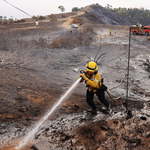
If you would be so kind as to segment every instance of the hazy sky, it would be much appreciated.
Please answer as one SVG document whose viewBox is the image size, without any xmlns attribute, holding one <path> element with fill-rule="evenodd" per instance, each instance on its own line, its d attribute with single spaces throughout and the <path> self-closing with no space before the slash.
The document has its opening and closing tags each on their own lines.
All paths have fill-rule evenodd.
<svg viewBox="0 0 150 150">
<path fill-rule="evenodd" d="M 64 6 L 65 10 L 65 12 L 71 12 L 71 10 L 73 7 L 77 7 L 79 8 L 84 7 L 88 5 L 96 4 L 97 3 L 104 7 L 108 4 L 112 5 L 113 8 L 125 7 L 128 8 L 139 8 L 143 7 L 150 10 L 150 0 L 144 0 L 146 1 L 138 0 L 119 0 L 105 0 L 101 1 L 95 0 L 5 0 L 8 2 L 12 4 L 26 12 L 32 16 L 35 15 L 35 16 L 40 15 L 48 15 L 52 14 L 61 13 L 61 11 L 57 7 L 61 5 Z M 3 0 L 0 0 L 0 16 L 7 16 L 7 18 L 11 18 L 12 15 L 14 20 L 15 18 L 19 19 L 24 18 L 28 18 L 30 17 L 13 7 L 7 3 Z"/>
</svg>

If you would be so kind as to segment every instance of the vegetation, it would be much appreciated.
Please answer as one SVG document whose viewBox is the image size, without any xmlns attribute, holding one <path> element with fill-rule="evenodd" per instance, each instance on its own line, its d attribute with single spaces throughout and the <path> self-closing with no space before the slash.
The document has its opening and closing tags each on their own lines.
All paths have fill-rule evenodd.
<svg viewBox="0 0 150 150">
<path fill-rule="evenodd" d="M 56 15 L 52 14 L 47 16 L 50 18 L 56 18 Z"/>
<path fill-rule="evenodd" d="M 64 6 L 59 6 L 58 9 L 60 9 L 63 13 L 65 10 Z"/>
<path fill-rule="evenodd" d="M 62 18 L 65 18 L 67 16 L 64 14 L 62 14 Z"/>
<path fill-rule="evenodd" d="M 64 33 L 60 36 L 54 39 L 50 46 L 51 48 L 56 49 L 63 48 L 68 49 L 72 49 L 79 46 L 87 46 L 92 42 L 94 38 L 93 29 L 90 28 L 90 27 L 87 27 L 83 28 L 83 30 L 77 30 L 69 31 L 65 33 Z"/>
<path fill-rule="evenodd" d="M 74 7 L 73 9 L 72 7 L 72 12 L 77 11 L 80 9 L 78 7 Z"/>
<path fill-rule="evenodd" d="M 32 19 L 37 19 L 37 17 L 35 16 L 33 16 Z"/>
<path fill-rule="evenodd" d="M 80 25 L 84 24 L 84 20 L 83 19 L 79 17 L 75 17 L 73 20 L 73 24 L 80 24 Z"/>
<path fill-rule="evenodd" d="M 126 17 L 127 18 L 131 21 L 135 23 L 139 23 L 138 22 L 144 25 L 149 25 L 150 15 L 150 10 L 142 8 L 138 9 L 139 8 L 120 8 L 122 7 L 116 8 L 112 8 L 112 6 L 108 4 L 106 5 L 108 6 L 104 7 L 112 11 L 113 12 L 114 12 L 122 16 L 122 17 Z"/>
<path fill-rule="evenodd" d="M 9 23 L 6 19 L 4 22 L 3 20 L 3 24 L 8 24 Z"/>
<path fill-rule="evenodd" d="M 52 18 L 51 17 L 50 22 L 54 22 L 58 20 L 56 18 Z"/>
<path fill-rule="evenodd" d="M 39 16 L 39 20 L 43 20 L 47 18 L 43 16 Z"/>
<path fill-rule="evenodd" d="M 9 23 L 14 23 L 14 21 L 12 20 L 10 20 Z"/>
<path fill-rule="evenodd" d="M 79 8 L 77 7 L 73 7 L 72 10 L 72 12 L 76 11 L 80 11 L 83 7 Z"/>
</svg>

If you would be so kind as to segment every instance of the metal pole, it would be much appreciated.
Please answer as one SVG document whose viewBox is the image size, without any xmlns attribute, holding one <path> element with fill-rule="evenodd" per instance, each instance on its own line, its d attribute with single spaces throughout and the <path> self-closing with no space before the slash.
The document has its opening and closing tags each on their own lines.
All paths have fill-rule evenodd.
<svg viewBox="0 0 150 150">
<path fill-rule="evenodd" d="M 128 84 L 129 76 L 129 72 L 130 58 L 130 48 L 131 34 L 131 28 L 130 26 L 129 33 L 129 45 L 128 58 L 128 65 L 127 72 L 128 70 L 127 75 L 127 87 L 126 100 L 126 111 L 128 111 Z"/>
</svg>

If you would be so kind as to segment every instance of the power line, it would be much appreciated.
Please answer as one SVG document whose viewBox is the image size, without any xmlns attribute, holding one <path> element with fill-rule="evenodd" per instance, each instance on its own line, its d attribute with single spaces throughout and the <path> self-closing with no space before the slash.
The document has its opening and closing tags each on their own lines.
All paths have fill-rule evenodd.
<svg viewBox="0 0 150 150">
<path fill-rule="evenodd" d="M 32 16 L 19 8 L 13 5 L 5 0 L 4 0 L 5 2 L 17 9 L 29 16 L 32 17 Z"/>
</svg>

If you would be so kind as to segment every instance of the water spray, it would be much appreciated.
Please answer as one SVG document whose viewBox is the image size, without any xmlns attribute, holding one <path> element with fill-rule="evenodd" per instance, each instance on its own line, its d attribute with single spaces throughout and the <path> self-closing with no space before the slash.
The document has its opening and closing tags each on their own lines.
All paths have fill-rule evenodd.
<svg viewBox="0 0 150 150">
<path fill-rule="evenodd" d="M 21 140 L 19 144 L 16 148 L 17 149 L 21 149 L 25 146 L 26 146 L 27 143 L 31 140 L 32 140 L 33 137 L 38 130 L 39 128 L 43 123 L 43 122 L 47 120 L 48 118 L 61 103 L 73 90 L 77 85 L 81 79 L 81 76 L 68 90 L 58 101 L 52 108 L 53 109 L 51 109 L 43 116 L 41 120 L 40 119 L 38 123 L 36 123 L 36 124 L 33 128 L 33 129 L 29 131 L 25 137 Z"/>
</svg>

